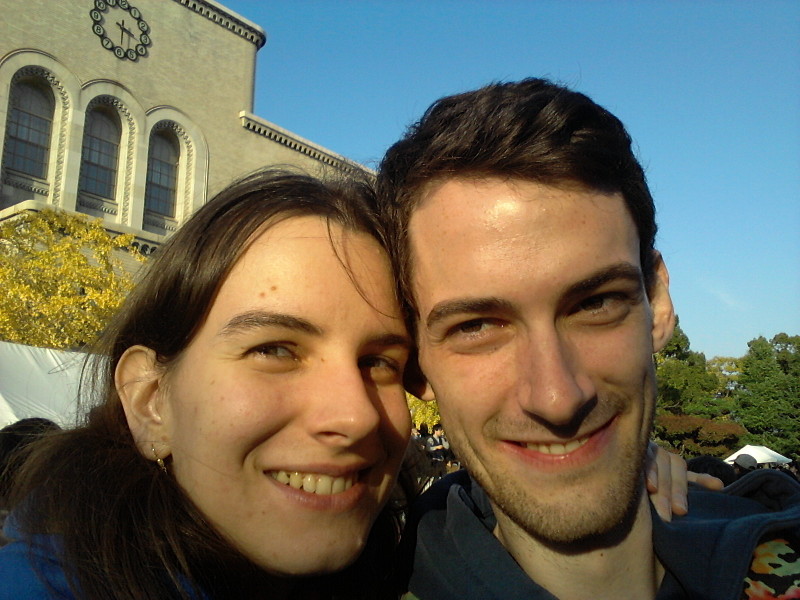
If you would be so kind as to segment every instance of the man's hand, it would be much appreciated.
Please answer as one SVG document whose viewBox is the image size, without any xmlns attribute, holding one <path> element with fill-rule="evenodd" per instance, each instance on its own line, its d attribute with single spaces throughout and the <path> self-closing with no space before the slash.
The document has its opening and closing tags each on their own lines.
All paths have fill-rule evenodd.
<svg viewBox="0 0 800 600">
<path fill-rule="evenodd" d="M 691 472 L 687 471 L 686 462 L 678 455 L 665 450 L 651 441 L 648 448 L 647 465 L 647 489 L 650 494 L 650 499 L 660 517 L 665 521 L 671 521 L 672 514 L 683 515 L 688 512 L 687 503 L 687 489 L 689 480 L 712 490 L 722 489 L 723 485 L 719 479 L 710 475 Z"/>
</svg>

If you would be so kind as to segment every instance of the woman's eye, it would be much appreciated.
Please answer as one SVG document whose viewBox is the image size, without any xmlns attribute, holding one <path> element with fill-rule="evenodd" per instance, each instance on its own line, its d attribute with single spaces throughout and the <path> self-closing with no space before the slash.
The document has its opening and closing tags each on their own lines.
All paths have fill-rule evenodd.
<svg viewBox="0 0 800 600">
<path fill-rule="evenodd" d="M 253 349 L 252 352 L 258 355 L 273 358 L 284 359 L 295 358 L 294 353 L 289 348 L 284 345 L 270 344 L 259 346 Z"/>
<path fill-rule="evenodd" d="M 372 369 L 372 368 L 393 370 L 396 371 L 400 368 L 395 361 L 382 356 L 368 356 L 366 357 L 362 357 L 359 361 L 359 367 L 363 369 L 366 368 Z"/>
<path fill-rule="evenodd" d="M 387 384 L 399 382 L 401 380 L 404 366 L 393 359 L 379 355 L 371 355 L 359 358 L 359 367 L 362 371 L 365 377 L 377 383 Z"/>
</svg>

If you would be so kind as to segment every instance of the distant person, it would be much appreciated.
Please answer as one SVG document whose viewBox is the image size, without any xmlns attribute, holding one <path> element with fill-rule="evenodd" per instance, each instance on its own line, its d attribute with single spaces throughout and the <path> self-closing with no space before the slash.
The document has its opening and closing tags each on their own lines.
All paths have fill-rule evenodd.
<svg viewBox="0 0 800 600">
<path fill-rule="evenodd" d="M 721 480 L 725 486 L 729 485 L 737 480 L 737 474 L 734 467 L 717 456 L 703 455 L 692 458 L 687 461 L 687 468 L 691 471 L 697 473 L 705 473 L 713 476 Z"/>
<path fill-rule="evenodd" d="M 426 440 L 425 449 L 433 468 L 433 473 L 435 477 L 442 477 L 446 472 L 447 462 L 449 461 L 450 453 L 450 445 L 445 436 L 443 427 L 440 422 L 433 426 L 432 433 Z"/>
<path fill-rule="evenodd" d="M 740 454 L 734 459 L 733 466 L 735 470 L 737 478 L 743 477 L 745 475 L 758 468 L 758 462 L 753 456 L 745 453 L 746 454 Z"/>
<path fill-rule="evenodd" d="M 7 516 L 9 511 L 7 496 L 15 477 L 16 472 L 30 449 L 32 444 L 46 434 L 62 430 L 60 426 L 48 419 L 44 418 L 33 417 L 20 420 L 0 429 L 0 532 Z M 0 535 L 0 546 L 6 541 L 1 532 Z"/>
</svg>

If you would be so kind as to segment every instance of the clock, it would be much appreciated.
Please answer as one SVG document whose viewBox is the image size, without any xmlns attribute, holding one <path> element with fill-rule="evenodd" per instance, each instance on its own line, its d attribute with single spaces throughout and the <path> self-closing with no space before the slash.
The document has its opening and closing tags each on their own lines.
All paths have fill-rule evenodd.
<svg viewBox="0 0 800 600">
<path fill-rule="evenodd" d="M 118 58 L 135 62 L 148 55 L 148 50 L 152 42 L 150 27 L 142 17 L 141 12 L 127 0 L 94 0 L 94 7 L 89 13 L 92 20 L 92 30 L 100 39 L 102 47 L 112 52 Z"/>
</svg>

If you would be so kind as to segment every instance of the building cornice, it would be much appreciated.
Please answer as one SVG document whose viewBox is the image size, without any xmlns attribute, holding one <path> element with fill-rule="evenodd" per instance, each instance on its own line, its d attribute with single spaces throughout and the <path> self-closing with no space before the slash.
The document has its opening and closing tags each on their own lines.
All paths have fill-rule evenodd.
<svg viewBox="0 0 800 600">
<path fill-rule="evenodd" d="M 255 45 L 258 50 L 266 43 L 266 34 L 262 28 L 226 8 L 222 5 L 212 0 L 173 0 L 203 16 L 224 28 L 246 39 Z"/>
<path fill-rule="evenodd" d="M 240 111 L 239 116 L 243 127 L 252 132 L 300 153 L 310 157 L 317 161 L 345 172 L 368 171 L 364 166 L 332 152 L 308 140 L 302 138 L 280 127 L 246 111 Z"/>
</svg>

